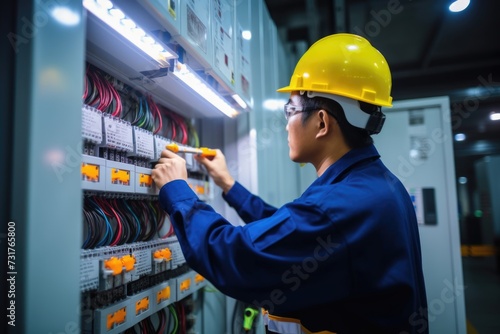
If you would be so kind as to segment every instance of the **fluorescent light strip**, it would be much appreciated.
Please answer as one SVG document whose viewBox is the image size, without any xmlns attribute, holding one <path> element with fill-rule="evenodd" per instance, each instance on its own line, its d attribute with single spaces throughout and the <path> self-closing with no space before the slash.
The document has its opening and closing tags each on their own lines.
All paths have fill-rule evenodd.
<svg viewBox="0 0 500 334">
<path fill-rule="evenodd" d="M 238 94 L 233 94 L 232 97 L 243 109 L 246 109 L 247 108 L 247 104 L 246 103 Z"/>
<path fill-rule="evenodd" d="M 156 39 L 148 34 L 138 26 L 110 1 L 106 0 L 83 0 L 83 6 L 89 11 L 145 53 L 162 65 L 168 65 L 167 60 L 170 59 L 177 58 L 176 54 L 156 41 Z"/>
<path fill-rule="evenodd" d="M 177 77 L 220 111 L 226 115 L 230 117 L 234 117 L 238 114 L 237 110 L 234 108 L 209 86 L 193 71 L 185 64 L 178 62 L 174 68 L 173 74 Z"/>
</svg>

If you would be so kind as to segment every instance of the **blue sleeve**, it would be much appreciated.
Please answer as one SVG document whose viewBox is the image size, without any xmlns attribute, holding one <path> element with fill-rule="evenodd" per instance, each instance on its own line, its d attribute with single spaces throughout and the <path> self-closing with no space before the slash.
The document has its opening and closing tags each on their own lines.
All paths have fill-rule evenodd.
<svg viewBox="0 0 500 334">
<path fill-rule="evenodd" d="M 240 217 L 246 224 L 273 215 L 277 210 L 276 208 L 266 203 L 259 197 L 252 194 L 237 181 L 225 196 L 223 193 L 223 197 L 230 206 L 235 209 Z"/>
<path fill-rule="evenodd" d="M 347 251 L 338 235 L 333 233 L 322 235 L 313 230 L 305 231 L 311 238 L 304 239 L 304 231 L 298 231 L 296 221 L 310 218 L 305 216 L 315 209 L 307 205 L 300 208 L 285 206 L 276 211 L 273 215 L 244 226 L 234 226 L 199 199 L 184 181 L 177 180 L 168 183 L 161 188 L 159 197 L 161 205 L 169 214 L 184 255 L 189 266 L 202 275 L 223 293 L 234 298 L 266 308 L 271 312 L 276 306 L 285 311 L 288 305 L 307 307 L 306 295 L 316 295 L 316 302 L 327 302 L 327 294 L 317 293 L 320 286 L 342 286 L 343 288 L 331 292 L 328 298 L 335 294 L 340 299 L 347 293 L 350 282 L 347 261 Z M 313 221 L 311 229 L 316 228 L 324 218 L 315 211 L 313 215 L 318 217 L 317 224 Z M 339 269 L 332 278 L 332 262 L 337 263 Z"/>
</svg>

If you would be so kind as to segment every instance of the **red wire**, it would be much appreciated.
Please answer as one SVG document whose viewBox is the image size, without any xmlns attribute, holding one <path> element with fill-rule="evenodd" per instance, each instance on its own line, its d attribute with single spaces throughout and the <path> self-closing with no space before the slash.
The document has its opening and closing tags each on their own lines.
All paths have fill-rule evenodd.
<svg viewBox="0 0 500 334">
<path fill-rule="evenodd" d="M 143 322 L 144 322 L 144 320 L 140 322 L 139 325 L 141 334 L 146 334 L 145 325 Z"/>
<path fill-rule="evenodd" d="M 89 89 L 88 85 L 89 81 L 88 77 L 89 73 L 89 65 L 87 65 L 85 71 L 85 89 L 83 98 L 84 102 L 87 98 L 88 96 L 88 89 Z"/>
<path fill-rule="evenodd" d="M 109 106 L 112 100 L 111 94 L 108 86 L 106 81 L 101 75 L 96 73 L 97 78 L 99 82 L 100 89 L 100 93 L 102 97 L 101 100 L 102 103 L 98 109 L 104 112 Z"/>
<path fill-rule="evenodd" d="M 160 325 L 162 326 L 159 326 L 157 333 L 162 333 L 165 331 L 166 319 L 165 309 L 163 309 L 158 312 L 160 319 Z"/>
<path fill-rule="evenodd" d="M 179 305 L 181 306 L 182 322 L 181 327 L 182 325 L 182 333 L 185 334 L 186 334 L 186 320 L 184 304 L 182 303 Z"/>
<path fill-rule="evenodd" d="M 90 68 L 88 72 L 88 77 L 89 79 L 92 83 L 94 87 L 94 89 L 98 91 L 98 93 L 97 93 L 92 101 L 89 101 L 89 105 L 90 105 L 97 108 L 100 103 L 100 96 L 94 73 L 93 72 Z"/>
<path fill-rule="evenodd" d="M 172 135 L 171 139 L 174 140 L 175 140 L 176 136 L 176 129 L 175 122 L 172 117 L 172 113 L 168 111 L 166 113 L 168 118 L 169 118 L 172 131 Z"/>
<path fill-rule="evenodd" d="M 92 75 L 94 80 L 94 84 L 98 92 L 98 93 L 96 97 L 98 100 L 98 104 L 96 108 L 99 110 L 104 112 L 107 105 L 107 101 L 106 100 L 107 98 L 105 94 L 105 90 L 99 77 L 97 73 L 92 71 Z"/>
<path fill-rule="evenodd" d="M 90 70 L 90 78 L 94 81 L 94 85 L 98 92 L 94 101 L 91 102 L 92 105 L 97 104 L 97 109 L 103 112 L 108 108 L 112 101 L 112 94 L 106 80 L 102 76 L 101 74 L 96 71 Z"/>
<path fill-rule="evenodd" d="M 115 217 L 115 218 L 117 222 L 117 227 L 116 236 L 112 242 L 111 241 L 110 246 L 114 246 L 118 244 L 118 243 L 121 238 L 123 231 L 122 227 L 122 223 L 120 217 L 113 208 L 110 203 L 98 197 L 96 197 L 96 201 L 107 216 L 111 217 Z M 107 209 L 111 210 L 111 212 L 107 210 Z"/>
<path fill-rule="evenodd" d="M 107 86 L 111 95 L 111 101 L 114 99 L 116 102 L 116 106 L 113 112 L 112 111 L 112 116 L 119 117 L 120 117 L 122 109 L 122 105 L 120 96 L 118 92 L 111 82 L 107 80 L 105 80 Z"/>
<path fill-rule="evenodd" d="M 88 93 L 88 81 L 86 76 L 85 75 L 84 82 L 84 92 L 82 98 L 82 99 L 84 102 L 87 97 Z"/>
<path fill-rule="evenodd" d="M 161 130 L 163 125 L 162 122 L 162 118 L 160 110 L 156 103 L 155 103 L 150 95 L 148 95 L 147 100 L 148 98 L 148 103 L 150 107 L 157 116 L 153 118 L 158 119 L 158 120 L 159 123 L 157 128 L 155 129 L 153 133 L 156 134 Z"/>
<path fill-rule="evenodd" d="M 107 216 L 111 216 L 112 214 L 108 211 L 106 210 L 107 206 L 107 203 L 100 197 L 94 197 L 94 200 L 100 207 Z"/>
<path fill-rule="evenodd" d="M 115 238 L 110 245 L 110 246 L 114 246 L 118 244 L 121 238 L 123 232 L 122 229 L 122 223 L 120 217 L 112 207 L 110 205 L 110 208 L 113 212 L 118 224 L 118 230 Z"/>
<path fill-rule="evenodd" d="M 170 223 L 169 230 L 162 236 L 159 237 L 162 239 L 164 239 L 169 237 L 173 235 L 174 233 L 174 231 L 172 223 L 171 222 Z M 162 215 L 162 223 L 159 227 L 160 229 L 163 225 L 163 222 L 166 218 L 167 220 L 168 215 L 164 215 L 163 217 Z M 169 220 L 170 221 L 170 218 Z"/>
<path fill-rule="evenodd" d="M 188 140 L 187 127 L 185 121 L 181 116 L 174 113 L 172 113 L 172 116 L 176 123 L 181 129 L 182 133 L 182 137 L 178 140 L 181 144 L 186 144 Z"/>
</svg>

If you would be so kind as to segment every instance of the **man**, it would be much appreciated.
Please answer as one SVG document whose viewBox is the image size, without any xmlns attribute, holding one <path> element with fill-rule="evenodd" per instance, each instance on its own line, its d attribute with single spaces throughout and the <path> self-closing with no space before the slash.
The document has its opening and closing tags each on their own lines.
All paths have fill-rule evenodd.
<svg viewBox="0 0 500 334">
<path fill-rule="evenodd" d="M 169 214 L 188 264 L 228 296 L 263 307 L 267 332 L 273 333 L 427 333 L 427 307 L 422 269 L 418 228 L 412 203 L 404 187 L 380 160 L 370 135 L 380 132 L 384 121 L 380 106 L 391 106 L 391 75 L 384 57 L 364 38 L 349 34 L 335 34 L 319 40 L 299 60 L 288 86 L 277 91 L 290 93 L 290 101 L 285 105 L 290 157 L 294 162 L 310 163 L 315 167 L 318 177 L 298 199 L 277 209 L 250 193 L 231 177 L 226 166 L 224 155 L 219 150 L 214 159 L 196 157 L 223 191 L 223 196 L 248 225 L 233 226 L 201 200 L 187 186 L 185 160 L 165 150 L 153 172 L 153 178 L 160 189 L 160 202 Z"/>
</svg>

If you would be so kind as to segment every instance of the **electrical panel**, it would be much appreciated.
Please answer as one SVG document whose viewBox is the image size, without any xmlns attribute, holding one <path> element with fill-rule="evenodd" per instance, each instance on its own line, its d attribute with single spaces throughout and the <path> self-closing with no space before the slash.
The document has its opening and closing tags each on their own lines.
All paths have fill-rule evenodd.
<svg viewBox="0 0 500 334">
<path fill-rule="evenodd" d="M 173 142 L 182 147 L 196 146 L 196 130 L 190 120 L 156 103 L 150 95 L 120 81 L 94 65 L 87 64 L 85 89 L 82 110 L 82 132 L 83 146 L 81 170 L 82 187 L 84 199 L 83 210 L 83 237 L 80 267 L 80 285 L 82 296 L 82 330 L 86 333 L 121 333 L 125 331 L 134 332 L 134 327 L 151 326 L 161 328 L 162 319 L 173 317 L 182 319 L 182 324 L 187 326 L 186 309 L 192 307 L 191 294 L 205 286 L 206 280 L 187 266 L 167 215 L 160 206 L 158 200 L 158 191 L 152 179 L 152 168 L 168 144 Z M 186 156 L 188 171 L 188 183 L 201 200 L 209 201 L 212 197 L 210 181 L 207 174 L 191 156 Z M 192 331 L 195 321 L 189 321 Z"/>
<path fill-rule="evenodd" d="M 141 331 L 173 332 L 172 326 L 177 321 L 177 332 L 217 333 L 227 317 L 220 307 L 204 307 L 224 296 L 205 286 L 208 282 L 186 265 L 169 220 L 158 203 L 158 190 L 150 176 L 161 151 L 170 143 L 191 149 L 202 145 L 222 149 L 236 171 L 235 176 L 252 191 L 257 192 L 257 141 L 253 108 L 260 109 L 264 93 L 253 101 L 264 77 L 254 76 L 255 70 L 265 63 L 265 55 L 254 51 L 269 49 L 261 39 L 263 1 L 237 0 L 215 0 L 203 2 L 186 0 L 89 0 L 65 2 L 54 8 L 46 2 L 21 0 L 18 5 L 22 26 L 15 46 L 19 62 L 32 64 L 13 68 L 16 86 L 14 121 L 20 126 L 14 128 L 13 165 L 22 167 L 13 170 L 12 210 L 19 225 L 23 257 L 19 290 L 26 291 L 26 303 L 18 303 L 18 329 L 24 332 L 54 332 L 111 333 Z M 190 186 L 203 201 L 207 201 L 230 221 L 238 223 L 236 214 L 224 203 L 205 172 L 189 154 L 185 154 Z M 35 34 L 28 34 L 31 22 L 40 23 Z M 253 30 L 253 41 L 243 36 L 246 30 Z M 204 297 L 203 308 L 199 304 L 198 294 Z M 200 308 L 211 316 L 199 316 Z M 47 261 L 39 261 L 42 254 Z"/>
<path fill-rule="evenodd" d="M 81 181 L 83 196 L 83 235 L 80 265 L 81 327 L 83 333 L 135 333 L 136 329 L 172 332 L 181 328 L 183 333 L 194 333 L 200 325 L 196 323 L 194 294 L 207 285 L 206 279 L 187 266 L 168 216 L 159 205 L 157 188 L 152 179 L 152 170 L 168 144 L 175 143 L 182 151 L 200 146 L 197 128 L 201 117 L 225 117 L 212 102 L 203 99 L 185 79 L 194 76 L 232 108 L 239 103 L 228 98 L 235 94 L 234 8 L 217 0 L 206 2 L 180 1 L 113 1 L 89 0 L 83 2 L 87 12 L 87 58 L 82 106 L 82 148 Z M 214 199 L 214 187 L 206 172 L 189 153 L 178 153 L 184 156 L 188 170 L 188 184 L 201 200 L 209 202 Z M 189 66 L 193 74 L 179 73 Z M 248 101 L 251 92 L 247 87 L 245 91 Z"/>
</svg>

